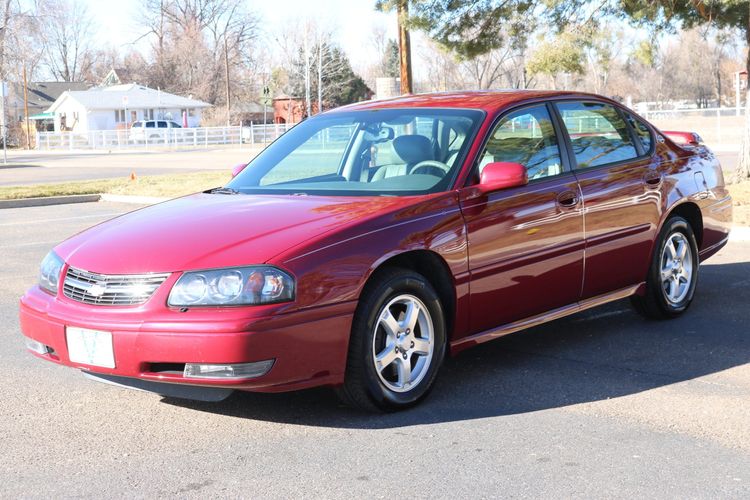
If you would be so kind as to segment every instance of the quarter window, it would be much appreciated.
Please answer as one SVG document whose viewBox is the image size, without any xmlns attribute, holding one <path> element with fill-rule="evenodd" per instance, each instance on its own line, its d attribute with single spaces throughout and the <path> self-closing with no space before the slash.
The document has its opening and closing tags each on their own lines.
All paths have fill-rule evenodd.
<svg viewBox="0 0 750 500">
<path fill-rule="evenodd" d="M 615 107 L 602 103 L 580 102 L 563 102 L 557 104 L 565 126 L 568 132 L 578 168 L 589 168 L 636 158 L 638 154 L 625 123 Z"/>
<path fill-rule="evenodd" d="M 541 105 L 522 109 L 512 113 L 503 118 L 492 133 L 480 161 L 479 168 L 480 174 L 485 165 L 494 162 L 509 162 L 520 163 L 526 167 L 529 179 L 535 179 L 557 175 L 562 173 L 562 164 L 557 140 L 550 116 L 545 105 Z"/>
<path fill-rule="evenodd" d="M 643 147 L 643 152 L 649 152 L 653 141 L 652 137 L 651 132 L 647 126 L 643 122 L 639 120 L 629 113 L 625 113 L 625 114 L 631 125 L 637 137 L 640 141 Z"/>
</svg>

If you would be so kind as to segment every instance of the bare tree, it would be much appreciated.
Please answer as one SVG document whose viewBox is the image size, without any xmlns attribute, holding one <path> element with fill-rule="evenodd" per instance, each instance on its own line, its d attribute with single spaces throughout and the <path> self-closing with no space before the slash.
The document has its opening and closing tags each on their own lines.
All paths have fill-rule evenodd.
<svg viewBox="0 0 750 500">
<path fill-rule="evenodd" d="M 36 12 L 44 15 L 37 15 L 40 27 L 41 41 L 44 53 L 43 62 L 47 69 L 53 77 L 61 81 L 71 82 L 81 80 L 83 75 L 88 73 L 94 63 L 94 54 L 91 48 L 92 20 L 84 4 L 79 0 L 37 0 Z"/>
<path fill-rule="evenodd" d="M 258 18 L 246 8 L 243 0 L 143 0 L 145 36 L 152 40 L 152 64 L 149 80 L 150 85 L 181 94 L 191 94 L 210 103 L 229 105 L 232 95 L 242 95 L 246 93 L 248 75 L 255 59 L 253 46 L 258 34 Z"/>
</svg>

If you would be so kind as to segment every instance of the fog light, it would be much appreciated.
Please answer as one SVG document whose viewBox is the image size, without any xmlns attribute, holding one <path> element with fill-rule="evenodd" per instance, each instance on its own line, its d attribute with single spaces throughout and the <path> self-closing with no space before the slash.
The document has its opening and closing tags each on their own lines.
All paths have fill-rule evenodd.
<svg viewBox="0 0 750 500">
<path fill-rule="evenodd" d="M 257 362 L 237 364 L 208 364 L 186 363 L 184 370 L 184 377 L 189 378 L 207 378 L 230 379 L 243 379 L 256 378 L 265 375 L 273 366 L 275 359 Z"/>
<path fill-rule="evenodd" d="M 31 338 L 25 337 L 25 342 L 26 348 L 30 350 L 39 354 L 46 354 L 51 350 L 47 346 Z"/>
</svg>

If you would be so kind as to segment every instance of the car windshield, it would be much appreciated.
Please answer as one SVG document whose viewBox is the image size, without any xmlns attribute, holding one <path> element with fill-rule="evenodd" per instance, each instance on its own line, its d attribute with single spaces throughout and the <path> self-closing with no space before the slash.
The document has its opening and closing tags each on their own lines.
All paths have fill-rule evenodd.
<svg viewBox="0 0 750 500">
<path fill-rule="evenodd" d="M 262 152 L 236 177 L 226 186 L 235 192 L 251 194 L 299 194 L 375 196 L 401 196 L 432 193 L 447 190 L 452 184 L 484 114 L 480 111 L 464 109 L 408 109 L 398 108 L 323 114 L 306 120 L 290 130 Z"/>
</svg>

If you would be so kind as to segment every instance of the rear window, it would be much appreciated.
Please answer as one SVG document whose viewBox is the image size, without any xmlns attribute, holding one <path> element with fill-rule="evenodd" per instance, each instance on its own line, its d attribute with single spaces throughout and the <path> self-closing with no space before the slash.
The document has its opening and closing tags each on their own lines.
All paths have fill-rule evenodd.
<svg viewBox="0 0 750 500">
<path fill-rule="evenodd" d="M 140 128 L 144 125 L 140 122 L 135 122 L 134 124 L 133 122 L 132 128 Z"/>
<path fill-rule="evenodd" d="M 632 140 L 626 124 L 614 106 L 597 102 L 561 102 L 556 104 L 562 117 L 564 125 L 568 132 L 578 168 L 588 168 L 634 159 L 639 155 Z"/>
</svg>

